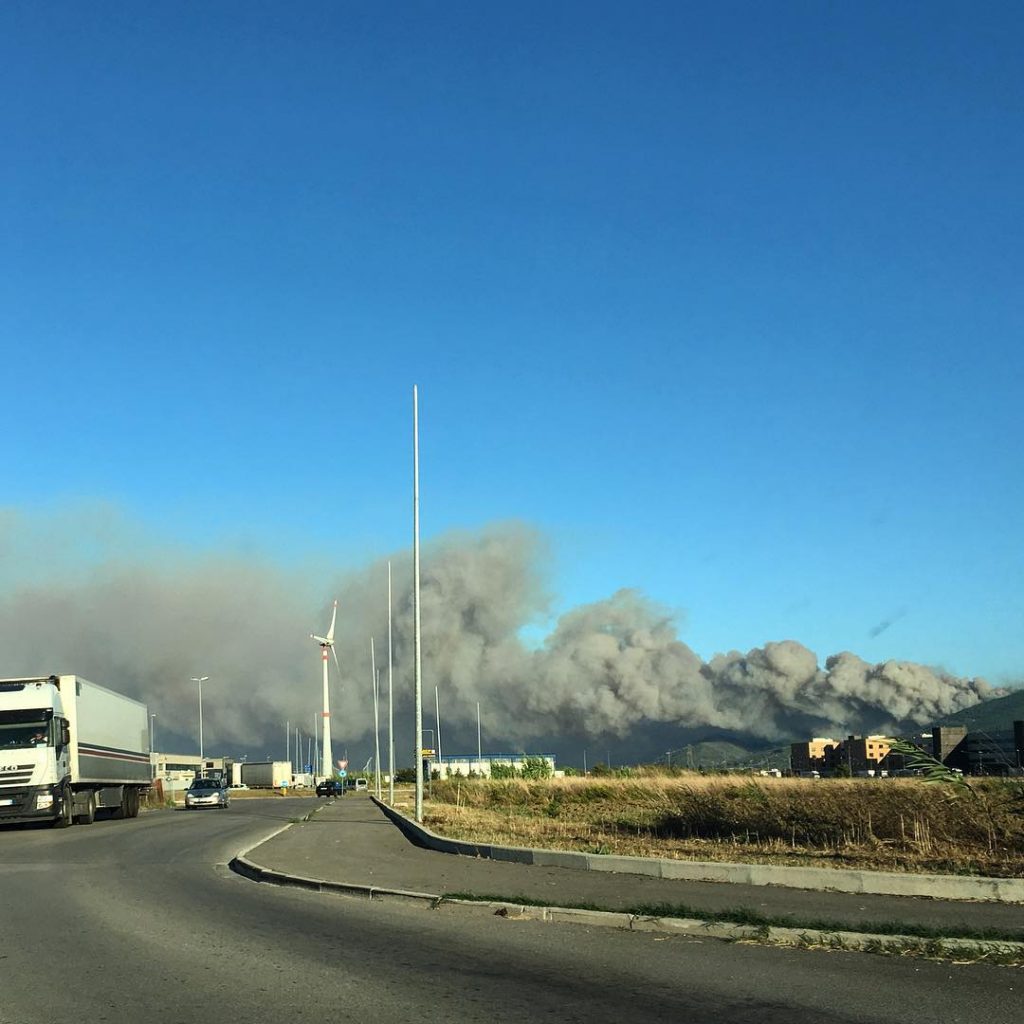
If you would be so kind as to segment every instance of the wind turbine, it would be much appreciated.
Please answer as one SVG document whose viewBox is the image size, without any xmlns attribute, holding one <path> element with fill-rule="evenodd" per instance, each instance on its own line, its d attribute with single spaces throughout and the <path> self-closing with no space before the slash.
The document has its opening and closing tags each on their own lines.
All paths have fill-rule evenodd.
<svg viewBox="0 0 1024 1024">
<path fill-rule="evenodd" d="M 336 666 L 340 674 L 340 667 L 334 647 L 334 636 L 338 603 L 336 599 L 333 604 L 332 619 L 325 637 L 310 633 L 310 638 L 317 642 L 321 648 L 322 654 L 323 678 L 322 771 L 323 777 L 329 779 L 334 777 L 331 742 L 328 678 L 328 649 L 334 658 Z"/>
</svg>

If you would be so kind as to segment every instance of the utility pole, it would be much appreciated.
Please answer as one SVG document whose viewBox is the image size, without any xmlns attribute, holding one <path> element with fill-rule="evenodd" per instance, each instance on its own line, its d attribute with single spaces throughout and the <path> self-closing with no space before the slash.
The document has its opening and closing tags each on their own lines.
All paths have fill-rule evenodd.
<svg viewBox="0 0 1024 1024">
<path fill-rule="evenodd" d="M 155 720 L 157 716 L 154 712 L 150 716 L 150 752 L 154 751 L 155 747 Z"/>
<path fill-rule="evenodd" d="M 198 700 L 199 722 L 199 751 L 201 764 L 200 768 L 204 768 L 204 757 L 203 732 L 202 695 L 202 683 L 208 680 L 209 676 L 191 677 L 191 681 L 198 683 Z"/>
<path fill-rule="evenodd" d="M 373 698 L 374 720 L 375 752 L 375 794 L 378 800 L 381 799 L 380 745 L 379 720 L 379 673 L 376 668 L 375 659 L 374 638 L 370 637 L 371 659 L 371 670 L 373 677 Z"/>
<path fill-rule="evenodd" d="M 420 615 L 420 559 L 419 536 L 419 457 L 418 434 L 418 389 L 414 384 L 413 389 L 413 577 L 414 629 L 414 656 L 415 752 L 416 779 L 415 802 L 415 819 L 418 823 L 423 821 L 423 771 L 422 748 L 422 693 Z"/>
<path fill-rule="evenodd" d="M 441 727 L 439 711 L 439 702 L 438 687 L 435 685 L 435 713 L 437 736 L 437 748 L 436 753 L 439 769 L 443 768 L 442 760 Z"/>
<path fill-rule="evenodd" d="M 476 702 L 477 720 L 478 748 L 478 756 L 477 769 L 482 775 L 482 756 L 481 733 L 480 702 Z"/>
<path fill-rule="evenodd" d="M 393 686 L 392 622 L 392 587 L 391 564 L 389 560 L 388 565 L 388 714 L 389 724 L 388 728 L 389 748 L 389 804 L 394 806 L 394 777 L 395 773 L 394 750 Z"/>
</svg>

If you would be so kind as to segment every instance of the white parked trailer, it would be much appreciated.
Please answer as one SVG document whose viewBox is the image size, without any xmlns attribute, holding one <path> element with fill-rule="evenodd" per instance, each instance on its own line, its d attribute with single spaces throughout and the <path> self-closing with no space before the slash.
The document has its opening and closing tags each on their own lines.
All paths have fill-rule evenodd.
<svg viewBox="0 0 1024 1024">
<path fill-rule="evenodd" d="M 0 822 L 41 820 L 63 825 L 93 822 L 97 809 L 112 809 L 117 817 L 134 817 L 138 815 L 141 792 L 150 786 L 152 778 L 148 739 L 149 716 L 145 704 L 75 675 L 0 680 Z"/>
<path fill-rule="evenodd" d="M 292 764 L 288 761 L 268 761 L 264 762 L 243 762 L 242 768 L 241 782 L 251 788 L 284 788 L 290 786 L 292 777 Z"/>
</svg>

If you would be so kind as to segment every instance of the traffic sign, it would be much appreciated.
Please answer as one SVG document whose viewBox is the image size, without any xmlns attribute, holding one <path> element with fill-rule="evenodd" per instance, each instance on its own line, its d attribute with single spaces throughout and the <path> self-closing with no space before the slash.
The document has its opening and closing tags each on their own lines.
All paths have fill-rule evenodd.
<svg viewBox="0 0 1024 1024">
<path fill-rule="evenodd" d="M 342 769 L 338 771 L 338 773 L 339 777 L 344 778 L 346 778 L 348 774 L 347 770 L 343 769 Z"/>
<path fill-rule="evenodd" d="M 426 748 L 422 750 L 422 756 L 427 757 L 433 756 L 435 754 L 435 750 Z"/>
<path fill-rule="evenodd" d="M 308 763 L 304 765 L 304 772 L 308 774 L 312 772 L 312 764 Z"/>
</svg>

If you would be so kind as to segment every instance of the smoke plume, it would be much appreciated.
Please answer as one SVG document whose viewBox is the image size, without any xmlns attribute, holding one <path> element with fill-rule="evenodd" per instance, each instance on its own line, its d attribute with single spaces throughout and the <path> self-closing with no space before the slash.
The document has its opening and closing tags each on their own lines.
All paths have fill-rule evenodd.
<svg viewBox="0 0 1024 1024">
<path fill-rule="evenodd" d="M 832 655 L 821 668 L 816 654 L 791 639 L 703 660 L 678 638 L 673 614 L 630 589 L 564 613 L 542 645 L 533 648 L 521 640 L 522 627 L 543 620 L 551 607 L 543 569 L 548 555 L 543 539 L 526 525 L 504 524 L 473 533 L 452 534 L 425 547 L 422 568 L 422 658 L 425 697 L 439 686 L 446 729 L 467 729 L 481 701 L 494 739 L 512 746 L 539 737 L 631 736 L 652 725 L 714 728 L 767 741 L 836 732 L 893 731 L 925 725 L 986 698 L 991 692 L 983 680 L 960 678 L 917 664 L 893 661 L 872 665 L 847 652 Z M 337 651 L 342 671 L 331 679 L 335 743 L 356 741 L 373 727 L 369 637 L 374 637 L 383 688 L 388 676 L 387 559 L 341 575 L 318 597 L 300 574 L 249 558 L 171 557 L 101 557 L 89 570 L 40 576 L 24 564 L 0 597 L 0 676 L 74 672 L 138 697 L 158 715 L 157 730 L 192 735 L 197 698 L 190 676 L 205 675 L 204 718 L 209 743 L 259 745 L 280 740 L 285 720 L 311 727 L 319 701 L 320 655 L 308 633 L 327 629 L 331 598 L 338 596 Z M 393 555 L 393 667 L 397 714 L 407 718 L 412 687 L 413 646 L 410 556 L 404 552 Z M 0 518 L 0 555 L 19 550 L 21 525 L 12 517 Z"/>
</svg>

